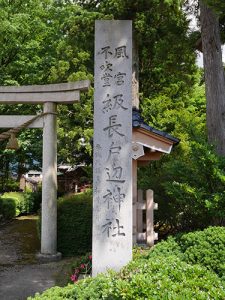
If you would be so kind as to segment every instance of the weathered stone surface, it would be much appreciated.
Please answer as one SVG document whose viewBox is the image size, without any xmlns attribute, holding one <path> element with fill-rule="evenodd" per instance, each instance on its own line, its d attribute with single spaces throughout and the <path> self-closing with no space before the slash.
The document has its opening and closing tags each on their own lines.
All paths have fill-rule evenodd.
<svg viewBox="0 0 225 300">
<path fill-rule="evenodd" d="M 46 102 L 63 103 L 69 103 L 78 102 L 80 99 L 80 91 L 87 91 L 90 85 L 90 80 L 83 80 L 85 81 L 80 81 L 68 83 L 53 84 L 43 85 L 34 85 L 17 87 L 15 86 L 0 86 L 0 103 L 7 104 L 25 103 L 30 104 L 42 104 Z"/>
<path fill-rule="evenodd" d="M 132 259 L 132 159 L 131 155 L 132 133 L 132 25 L 131 21 L 96 21 L 95 58 L 95 92 L 94 115 L 94 194 L 93 217 L 93 276 L 108 269 L 118 270 Z"/>
<path fill-rule="evenodd" d="M 13 116 L 11 115 L 1 115 L 0 118 L 0 128 L 13 128 L 18 127 L 35 117 L 35 115 L 26 115 L 22 116 L 18 115 Z M 43 118 L 41 117 L 31 123 L 27 128 L 43 128 Z"/>
<path fill-rule="evenodd" d="M 42 206 L 41 241 L 41 254 L 46 255 L 53 255 L 57 254 L 57 136 L 56 115 L 52 114 L 48 114 L 44 116 L 43 141 L 43 164 L 42 197 Z M 56 113 L 56 103 L 44 103 L 44 113 Z"/>
</svg>

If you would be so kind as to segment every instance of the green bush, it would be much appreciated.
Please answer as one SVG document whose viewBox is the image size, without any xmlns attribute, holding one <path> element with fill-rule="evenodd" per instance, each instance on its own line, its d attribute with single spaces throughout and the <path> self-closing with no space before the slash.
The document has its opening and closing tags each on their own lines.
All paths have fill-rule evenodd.
<svg viewBox="0 0 225 300">
<path fill-rule="evenodd" d="M 58 201 L 58 219 L 57 223 L 58 233 L 58 251 L 62 252 L 63 256 L 71 256 L 79 254 L 85 254 L 91 250 L 92 238 L 92 191 L 86 192 L 61 198 Z"/>
<path fill-rule="evenodd" d="M 118 273 L 113 272 L 79 281 L 74 285 L 69 285 L 64 288 L 60 288 L 56 287 L 46 291 L 41 295 L 37 294 L 35 300 L 43 300 L 52 299 L 56 300 L 69 299 L 87 300 L 108 299 L 127 299 L 178 300 L 185 300 L 194 299 L 199 300 L 212 299 L 214 300 L 225 299 L 225 282 L 218 275 L 223 275 L 225 260 L 225 228 L 221 227 L 210 227 L 202 231 L 193 232 L 185 234 L 180 234 L 174 237 L 170 237 L 165 241 L 160 242 L 154 247 L 145 251 L 137 249 L 134 254 L 134 259 Z"/>
<path fill-rule="evenodd" d="M 169 237 L 167 241 L 163 241 L 155 246 L 152 251 L 149 252 L 149 257 L 168 256 L 174 254 L 181 259 L 186 262 L 190 264 L 199 264 L 206 267 L 208 269 L 213 271 L 222 277 L 225 277 L 225 227 L 210 227 L 202 231 L 198 231 L 185 234 L 180 234 L 174 237 Z"/>
<path fill-rule="evenodd" d="M 6 220 L 11 219 L 16 216 L 16 203 L 15 199 L 7 198 L 0 198 L 0 220 L 2 219 Z"/>
<path fill-rule="evenodd" d="M 7 191 L 18 191 L 20 187 L 19 186 L 19 182 L 16 181 L 10 178 L 5 182 L 4 186 L 4 190 Z"/>
<path fill-rule="evenodd" d="M 22 214 L 36 213 L 39 208 L 40 208 L 41 198 L 41 193 L 39 192 L 28 193 L 18 192 L 7 192 L 9 193 L 4 193 L 2 196 L 2 198 L 9 198 L 14 199 L 14 200 L 16 204 L 16 212 L 15 216 Z"/>
<path fill-rule="evenodd" d="M 75 285 L 69 285 L 64 288 L 60 288 L 56 287 L 46 291 L 41 295 L 37 294 L 35 300 L 43 300 L 52 299 L 56 300 L 67 299 L 78 299 L 82 300 L 89 299 L 127 299 L 144 299 L 161 300 L 165 299 L 178 300 L 182 299 L 186 300 L 195 299 L 201 300 L 210 299 L 224 299 L 225 295 L 225 287 L 217 275 L 198 265 L 190 265 L 173 256 L 162 257 L 152 259 L 141 256 L 130 263 L 119 273 L 109 273 L 105 275 L 99 275 L 96 277 L 78 281 Z"/>
<path fill-rule="evenodd" d="M 4 193 L 1 197 L 5 199 L 9 198 L 14 200 L 14 201 L 16 205 L 16 211 L 14 216 L 13 217 L 20 215 L 23 211 L 25 205 L 24 204 L 24 197 L 23 193 L 19 192 L 6 192 L 8 193 Z"/>
<path fill-rule="evenodd" d="M 25 193 L 25 197 L 27 205 L 27 213 L 37 213 L 38 209 L 39 210 L 41 206 L 42 197 L 42 193 L 40 189 L 39 191 L 33 192 Z"/>
<path fill-rule="evenodd" d="M 184 259 L 188 262 L 193 264 L 197 263 L 202 265 L 215 272 L 220 276 L 225 276 L 225 227 L 210 227 L 202 231 L 199 231 L 186 234 L 180 237 L 180 242 L 181 250 L 184 254 Z"/>
</svg>

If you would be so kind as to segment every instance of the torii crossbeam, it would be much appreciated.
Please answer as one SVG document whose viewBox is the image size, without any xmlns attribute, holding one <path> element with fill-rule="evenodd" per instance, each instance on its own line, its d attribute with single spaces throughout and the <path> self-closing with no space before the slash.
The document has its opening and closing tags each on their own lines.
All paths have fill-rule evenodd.
<svg viewBox="0 0 225 300">
<path fill-rule="evenodd" d="M 42 200 L 41 229 L 41 250 L 38 256 L 41 260 L 50 261 L 61 259 L 61 254 L 57 252 L 57 125 L 57 119 L 56 114 L 57 108 L 57 104 L 67 104 L 79 102 L 80 98 L 80 92 L 84 92 L 88 90 L 91 82 L 88 80 L 74 82 L 68 83 L 42 85 L 20 86 L 22 87 L 13 86 L 4 86 L 0 87 L 0 104 L 43 104 L 43 117 L 39 118 L 27 126 L 30 128 L 43 128 L 43 159 Z M 21 126 L 24 123 L 35 117 L 36 116 L 0 116 L 0 128 L 13 128 Z"/>
</svg>

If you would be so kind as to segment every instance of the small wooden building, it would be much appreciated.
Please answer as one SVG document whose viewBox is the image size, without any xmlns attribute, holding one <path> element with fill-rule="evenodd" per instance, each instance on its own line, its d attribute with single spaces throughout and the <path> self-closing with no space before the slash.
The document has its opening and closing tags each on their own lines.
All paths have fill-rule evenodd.
<svg viewBox="0 0 225 300">
<path fill-rule="evenodd" d="M 169 154 L 174 146 L 178 144 L 181 141 L 165 132 L 156 129 L 152 127 L 145 123 L 138 109 L 133 109 L 132 122 L 133 127 L 132 140 L 132 153 L 133 163 L 132 161 L 133 169 L 132 171 L 133 177 L 133 243 L 145 240 L 149 246 L 153 245 L 156 238 L 157 240 L 157 234 L 154 233 L 153 211 L 154 209 L 153 195 L 153 191 L 148 190 L 147 195 L 148 195 L 152 195 L 152 199 L 147 199 L 146 195 L 146 202 L 143 202 L 143 192 L 139 194 L 137 187 L 137 171 L 138 167 L 143 166 L 149 163 L 150 161 L 159 160 L 163 154 Z M 143 228 L 143 209 L 147 209 L 150 204 L 150 212 L 146 212 L 146 221 L 145 228 Z M 157 206 L 155 204 L 155 209 Z"/>
<path fill-rule="evenodd" d="M 85 165 L 79 165 L 72 167 L 73 166 L 63 165 L 59 165 L 58 168 L 57 180 L 58 182 L 58 188 L 59 192 L 66 193 L 75 193 L 83 191 L 87 188 L 90 187 L 88 177 L 88 175 L 85 169 Z"/>
<path fill-rule="evenodd" d="M 34 192 L 38 190 L 38 185 L 41 184 L 42 180 L 42 173 L 41 171 L 31 170 L 30 171 L 26 173 L 27 174 L 21 176 L 20 181 L 20 190 L 26 192 L 28 188 L 29 189 L 33 191 L 31 192 Z"/>
<path fill-rule="evenodd" d="M 70 166 L 72 165 L 60 165 L 56 168 L 58 169 L 57 174 L 58 191 L 63 194 L 66 193 L 75 193 L 83 191 L 89 187 L 90 187 L 89 181 L 87 177 L 88 176 L 84 165 Z M 32 171 L 32 170 L 27 173 L 21 177 L 20 182 L 20 189 L 24 191 L 26 191 L 27 188 L 32 190 L 33 191 L 37 191 L 39 183 L 41 186 L 42 180 L 42 172 L 38 171 Z"/>
</svg>

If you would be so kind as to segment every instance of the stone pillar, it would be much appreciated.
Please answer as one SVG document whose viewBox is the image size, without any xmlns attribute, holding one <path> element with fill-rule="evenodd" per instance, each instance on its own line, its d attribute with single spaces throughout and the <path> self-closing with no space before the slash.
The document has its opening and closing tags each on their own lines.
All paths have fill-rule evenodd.
<svg viewBox="0 0 225 300">
<path fill-rule="evenodd" d="M 92 256 L 93 260 L 92 264 L 93 276 L 111 269 L 118 271 L 132 259 L 132 155 L 131 151 L 132 139 L 132 21 L 112 21 L 106 20 L 104 21 L 96 21 L 95 42 L 95 88 L 94 111 L 94 167 L 93 172 L 94 176 L 93 181 L 93 239 Z"/>
<path fill-rule="evenodd" d="M 52 261 L 57 260 L 61 258 L 61 254 L 57 252 L 57 130 L 56 103 L 48 102 L 44 104 L 44 113 L 49 113 L 44 116 L 43 139 L 43 165 L 42 192 L 41 233 L 41 252 L 38 256 L 41 260 Z"/>
</svg>

